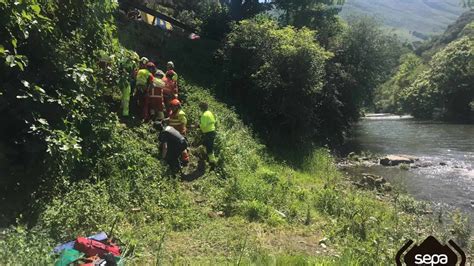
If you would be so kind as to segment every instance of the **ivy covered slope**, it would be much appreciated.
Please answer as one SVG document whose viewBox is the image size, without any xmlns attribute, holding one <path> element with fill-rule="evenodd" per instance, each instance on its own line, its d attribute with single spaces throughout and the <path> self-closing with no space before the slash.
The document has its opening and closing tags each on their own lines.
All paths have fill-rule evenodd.
<svg viewBox="0 0 474 266">
<path fill-rule="evenodd" d="M 120 90 L 119 84 L 127 79 L 127 75 L 130 52 L 121 48 L 114 37 L 115 29 L 112 13 L 116 7 L 108 1 L 97 2 L 93 1 L 80 2 L 74 1 L 0 1 L 1 22 L 0 55 L 3 61 L 0 66 L 1 92 L 0 101 L 2 128 L 0 140 L 1 153 L 0 164 L 2 175 L 2 195 L 18 196 L 15 202 L 30 201 L 51 196 L 68 190 L 72 183 L 78 180 L 93 179 L 94 166 L 100 158 L 117 120 L 116 116 L 110 112 L 107 97 Z"/>
<path fill-rule="evenodd" d="M 10 224 L 0 236 L 0 262 L 7 264 L 46 264 L 54 261 L 51 251 L 54 246 L 81 235 L 110 230 L 115 222 L 114 234 L 123 244 L 125 258 L 130 264 L 175 263 L 313 264 L 322 263 L 338 265 L 391 263 L 394 255 L 407 239 L 417 239 L 417 234 L 433 234 L 443 240 L 454 235 L 458 244 L 467 245 L 466 230 L 459 221 L 448 226 L 429 223 L 424 206 L 404 196 L 394 198 L 354 189 L 337 170 L 333 159 L 325 149 L 316 150 L 299 166 L 290 166 L 274 159 L 232 108 L 216 100 L 210 88 L 204 88 L 180 79 L 181 90 L 188 92 L 184 108 L 192 125 L 198 121 L 200 99 L 207 99 L 220 120 L 216 150 L 218 165 L 215 171 L 199 168 L 187 176 L 200 178 L 190 182 L 179 180 L 159 159 L 157 132 L 147 124 L 129 127 L 121 123 L 113 111 L 121 86 L 126 80 L 133 55 L 118 43 L 113 15 L 117 7 L 109 1 L 47 1 L 25 0 L 14 3 L 0 1 L 1 34 L 0 101 L 2 128 L 0 142 L 0 165 L 2 176 L 2 224 Z M 198 132 L 190 130 L 193 157 L 197 161 L 200 153 Z"/>
</svg>

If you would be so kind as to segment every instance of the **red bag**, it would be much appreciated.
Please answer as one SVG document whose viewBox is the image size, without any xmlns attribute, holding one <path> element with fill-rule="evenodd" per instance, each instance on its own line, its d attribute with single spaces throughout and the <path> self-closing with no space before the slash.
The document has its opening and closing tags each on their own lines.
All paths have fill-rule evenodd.
<svg viewBox="0 0 474 266">
<path fill-rule="evenodd" d="M 97 255 L 101 257 L 105 254 L 110 253 L 114 255 L 115 256 L 120 256 L 120 249 L 117 245 L 111 244 L 105 244 L 96 240 L 90 239 L 83 237 L 78 237 L 76 240 L 74 247 L 75 249 L 84 253 L 87 257 L 91 257 Z"/>
</svg>

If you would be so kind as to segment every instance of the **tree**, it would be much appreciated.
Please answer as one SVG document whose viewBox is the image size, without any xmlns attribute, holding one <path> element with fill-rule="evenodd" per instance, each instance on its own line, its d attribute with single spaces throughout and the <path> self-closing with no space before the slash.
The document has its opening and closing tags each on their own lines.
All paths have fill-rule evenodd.
<svg viewBox="0 0 474 266">
<path fill-rule="evenodd" d="M 412 53 L 409 53 L 402 56 L 400 60 L 400 65 L 397 71 L 389 80 L 378 87 L 375 93 L 374 103 L 377 112 L 404 113 L 403 101 L 400 99 L 402 91 L 406 90 L 414 81 L 425 68 L 425 66 L 421 58 Z"/>
<path fill-rule="evenodd" d="M 335 40 L 331 50 L 335 51 L 335 56 L 331 61 L 332 65 L 331 70 L 327 72 L 335 75 L 334 82 L 338 83 L 336 86 L 340 94 L 339 98 L 344 106 L 344 115 L 353 120 L 358 118 L 360 108 L 371 105 L 373 101 L 373 96 L 375 88 L 380 84 L 386 81 L 393 70 L 396 66 L 401 53 L 401 46 L 396 36 L 386 35 L 377 24 L 375 20 L 367 17 L 363 17 L 350 20 L 347 27 L 339 38 Z"/>
<path fill-rule="evenodd" d="M 325 74 L 324 67 L 326 60 L 330 58 L 331 54 L 323 49 L 314 39 L 314 32 L 306 28 L 298 30 L 291 26 L 280 28 L 276 21 L 261 16 L 254 19 L 241 21 L 227 37 L 223 52 L 224 58 L 224 69 L 228 83 L 221 92 L 228 97 L 232 98 L 246 116 L 251 117 L 259 131 L 269 139 L 279 140 L 286 139 L 298 144 L 307 143 L 315 138 L 318 133 L 320 120 L 325 118 L 320 116 L 316 111 L 321 102 Z"/>
<path fill-rule="evenodd" d="M 409 87 L 402 91 L 402 99 L 406 110 L 411 112 L 414 116 L 422 118 L 432 118 L 433 113 L 437 108 L 444 118 L 452 120 L 471 120 L 473 111 L 470 104 L 474 101 L 474 40 L 470 37 L 466 36 L 449 44 L 447 47 L 435 54 L 429 64 L 429 68 L 420 75 L 417 78 Z"/>
<path fill-rule="evenodd" d="M 318 39 L 325 47 L 328 43 L 330 38 L 340 33 L 342 29 L 337 16 L 341 9 L 340 6 L 345 2 L 342 0 L 275 0 L 273 2 L 276 7 L 284 12 L 282 19 L 283 25 L 292 25 L 298 28 L 305 27 L 318 31 Z"/>
<path fill-rule="evenodd" d="M 228 6 L 232 20 L 237 21 L 244 19 L 250 18 L 263 11 L 268 7 L 267 3 L 262 3 L 258 0 L 223 0 L 221 2 Z"/>
<path fill-rule="evenodd" d="M 19 2 L 0 1 L 0 84 L 0 119 L 3 127 L 11 129 L 0 132 L 0 153 L 8 153 L 6 169 L 0 169 L 5 176 L 3 185 L 7 192 L 10 186 L 26 190 L 25 195 L 30 195 L 29 189 L 40 184 L 53 186 L 51 190 L 64 188 L 72 178 L 81 179 L 88 175 L 93 167 L 89 167 L 97 158 L 99 148 L 109 136 L 111 124 L 114 120 L 114 115 L 110 114 L 104 95 L 110 94 L 119 89 L 123 72 L 129 73 L 125 66 L 130 54 L 119 47 L 114 35 L 113 15 L 117 6 L 112 1 L 36 0 L 27 0 Z"/>
</svg>

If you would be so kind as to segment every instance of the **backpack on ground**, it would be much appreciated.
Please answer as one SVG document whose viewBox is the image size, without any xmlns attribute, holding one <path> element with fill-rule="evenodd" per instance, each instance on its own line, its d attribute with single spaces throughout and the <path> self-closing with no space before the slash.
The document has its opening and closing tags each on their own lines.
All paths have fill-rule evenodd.
<svg viewBox="0 0 474 266">
<path fill-rule="evenodd" d="M 115 256 L 120 256 L 121 252 L 119 246 L 109 243 L 111 244 L 105 244 L 101 242 L 83 237 L 78 237 L 76 240 L 74 247 L 75 249 L 84 253 L 87 257 L 98 256 L 103 257 L 105 254 L 110 253 Z"/>
</svg>

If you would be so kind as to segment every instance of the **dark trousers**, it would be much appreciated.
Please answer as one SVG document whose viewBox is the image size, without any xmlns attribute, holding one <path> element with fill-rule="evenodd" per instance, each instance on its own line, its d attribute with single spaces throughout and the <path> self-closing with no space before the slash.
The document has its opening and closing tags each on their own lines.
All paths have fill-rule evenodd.
<svg viewBox="0 0 474 266">
<path fill-rule="evenodd" d="M 168 148 L 167 153 L 165 159 L 167 163 L 168 163 L 172 170 L 179 170 L 181 167 L 181 160 L 182 152 L 187 149 L 187 142 L 185 141 L 177 145 L 172 145 L 168 144 Z"/>
<path fill-rule="evenodd" d="M 203 140 L 203 145 L 205 146 L 207 154 L 209 155 L 213 153 L 214 151 L 214 143 L 216 135 L 216 132 L 214 131 L 210 131 L 212 132 L 204 133 Z"/>
<path fill-rule="evenodd" d="M 172 170 L 178 170 L 180 167 L 180 161 L 181 151 L 180 151 L 177 149 L 168 149 L 167 154 L 165 159 L 167 163 L 168 163 Z"/>
</svg>

